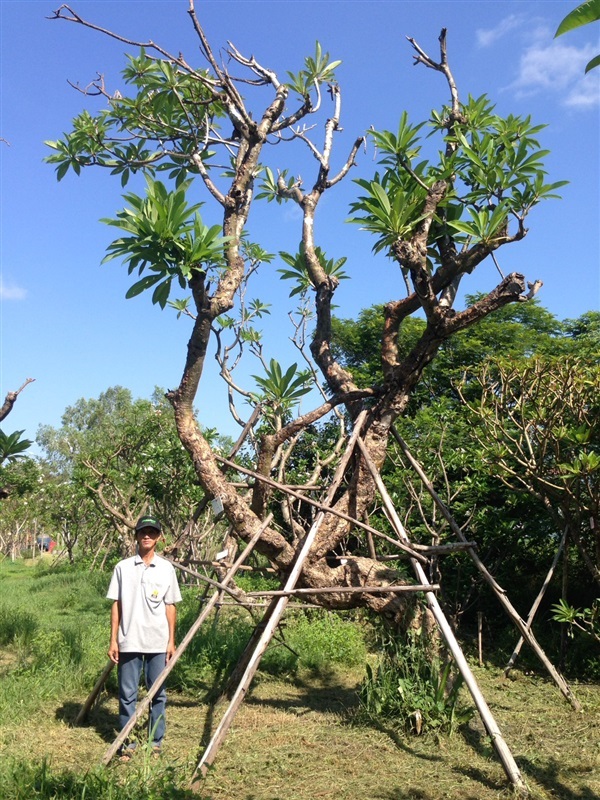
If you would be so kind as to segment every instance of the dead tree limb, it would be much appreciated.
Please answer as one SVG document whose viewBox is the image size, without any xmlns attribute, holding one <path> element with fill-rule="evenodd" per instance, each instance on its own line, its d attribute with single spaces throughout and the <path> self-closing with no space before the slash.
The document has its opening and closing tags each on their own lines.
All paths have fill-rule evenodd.
<svg viewBox="0 0 600 800">
<path fill-rule="evenodd" d="M 11 411 L 18 396 L 27 385 L 35 381 L 35 378 L 27 378 L 20 388 L 16 391 L 8 392 L 6 396 L 3 404 L 0 410 L 0 421 L 5 419 Z"/>
</svg>

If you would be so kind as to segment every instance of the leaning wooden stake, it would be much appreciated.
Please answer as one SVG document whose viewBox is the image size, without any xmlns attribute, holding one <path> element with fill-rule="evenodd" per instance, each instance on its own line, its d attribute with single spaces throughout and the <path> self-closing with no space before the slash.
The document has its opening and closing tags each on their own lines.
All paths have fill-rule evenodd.
<svg viewBox="0 0 600 800">
<path fill-rule="evenodd" d="M 565 529 L 558 548 L 550 568 L 543 584 L 530 610 L 526 623 L 527 629 L 530 629 L 540 604 L 551 579 L 565 544 L 568 528 Z M 515 663 L 524 642 L 524 637 L 521 636 L 505 668 L 504 673 L 507 678 Z"/>
<path fill-rule="evenodd" d="M 473 548 L 466 548 L 473 562 L 485 580 L 493 590 L 508 616 L 513 622 L 525 640 L 529 644 L 564 696 L 576 711 L 582 711 L 581 705 L 572 692 L 568 684 L 564 678 L 548 658 L 528 626 L 518 613 L 508 598 L 504 589 L 500 586 L 489 572 Z M 449 524 L 456 536 L 463 542 L 467 541 L 460 527 L 436 492 L 421 466 L 411 454 L 406 444 L 397 432 L 392 427 L 392 432 L 411 465 L 422 481 L 425 487 Z"/>
<path fill-rule="evenodd" d="M 279 624 L 289 600 L 289 596 L 284 596 L 275 601 L 268 613 L 268 620 L 252 654 L 249 659 L 238 686 L 233 695 L 229 705 L 203 754 L 192 779 L 192 790 L 199 791 L 200 781 L 213 761 L 243 700 L 260 663 L 262 657 Z M 326 515 L 322 509 L 317 515 L 314 522 L 305 539 L 284 586 L 285 591 L 293 590 L 321 525 Z M 343 479 L 345 472 L 366 417 L 366 411 L 362 411 L 356 420 L 353 432 L 343 457 L 339 463 L 326 497 L 326 504 L 332 503 L 336 492 Z"/>
<path fill-rule="evenodd" d="M 74 725 L 79 725 L 83 723 L 87 716 L 95 701 L 107 680 L 110 673 L 115 665 L 112 661 L 109 660 L 103 670 L 94 687 L 78 714 L 74 722 Z"/>
<path fill-rule="evenodd" d="M 138 705 L 134 714 L 120 732 L 113 743 L 106 752 L 102 760 L 105 765 L 109 763 L 119 748 L 124 742 L 138 720 L 150 706 L 152 700 L 161 687 L 168 675 L 188 646 L 193 637 L 221 596 L 221 591 L 218 589 L 207 602 L 202 612 L 188 631 L 168 663 L 148 691 L 145 697 Z M 271 521 L 273 515 L 269 515 L 261 525 L 236 561 L 221 582 L 224 587 L 233 578 L 239 567 L 248 556 L 258 541 L 262 533 Z"/>
<path fill-rule="evenodd" d="M 425 596 L 429 607 L 448 646 L 458 668 L 472 696 L 481 718 L 508 778 L 516 790 L 523 794 L 527 794 L 527 790 L 517 765 L 484 698 L 455 636 L 434 593 L 428 590 Z M 397 535 L 410 545 L 410 540 L 397 514 L 391 499 L 376 467 L 371 458 L 365 445 L 359 440 L 358 445 L 380 493 L 388 516 L 394 527 Z M 423 584 L 429 583 L 426 573 L 420 563 L 412 558 L 411 563 L 418 580 Z"/>
</svg>

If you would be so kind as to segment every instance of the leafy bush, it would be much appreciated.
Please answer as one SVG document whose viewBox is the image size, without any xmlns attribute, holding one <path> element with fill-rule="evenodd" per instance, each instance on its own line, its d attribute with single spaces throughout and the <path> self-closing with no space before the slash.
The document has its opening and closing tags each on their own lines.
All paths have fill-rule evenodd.
<svg viewBox="0 0 600 800">
<path fill-rule="evenodd" d="M 459 705 L 459 690 L 463 680 L 460 676 L 452 677 L 451 662 L 442 663 L 438 656 L 431 655 L 420 634 L 408 632 L 406 642 L 399 642 L 391 636 L 381 636 L 382 653 L 376 669 L 367 663 L 367 674 L 362 684 L 360 694 L 361 706 L 359 716 L 365 720 L 379 722 L 384 721 L 416 735 L 434 730 L 451 734 L 457 725 L 469 721 L 474 709 Z"/>
<path fill-rule="evenodd" d="M 362 630 L 358 622 L 344 618 L 334 613 L 325 613 L 321 611 L 311 611 L 290 621 L 286 629 L 286 642 L 299 654 L 299 663 L 310 669 L 320 671 L 332 665 L 340 665 L 353 666 L 364 663 L 366 655 L 366 648 Z"/>
</svg>

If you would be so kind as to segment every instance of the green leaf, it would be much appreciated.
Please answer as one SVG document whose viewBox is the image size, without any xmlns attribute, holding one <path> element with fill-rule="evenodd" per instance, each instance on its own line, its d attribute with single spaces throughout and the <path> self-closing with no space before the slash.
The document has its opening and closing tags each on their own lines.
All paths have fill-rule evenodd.
<svg viewBox="0 0 600 800">
<path fill-rule="evenodd" d="M 555 38 L 586 24 L 600 20 L 600 0 L 587 0 L 569 13 L 560 23 L 555 34 Z"/>
<path fill-rule="evenodd" d="M 154 285 L 164 277 L 161 273 L 146 276 L 131 286 L 125 295 L 126 299 L 130 299 L 140 294 L 147 289 Z"/>
<path fill-rule="evenodd" d="M 585 72 L 586 74 L 595 67 L 600 66 L 600 54 L 595 57 L 589 61 L 585 68 Z"/>
</svg>

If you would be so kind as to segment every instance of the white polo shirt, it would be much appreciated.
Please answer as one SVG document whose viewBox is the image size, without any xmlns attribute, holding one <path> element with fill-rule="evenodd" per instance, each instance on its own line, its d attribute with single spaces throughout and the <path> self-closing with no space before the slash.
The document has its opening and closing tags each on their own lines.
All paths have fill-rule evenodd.
<svg viewBox="0 0 600 800">
<path fill-rule="evenodd" d="M 108 599 L 121 601 L 121 616 L 118 634 L 118 644 L 120 652 L 161 653 L 166 651 L 169 635 L 165 606 L 182 601 L 174 567 L 171 563 L 155 554 L 151 563 L 147 566 L 137 553 L 135 556 L 122 560 L 115 566 L 107 594 Z"/>
</svg>

